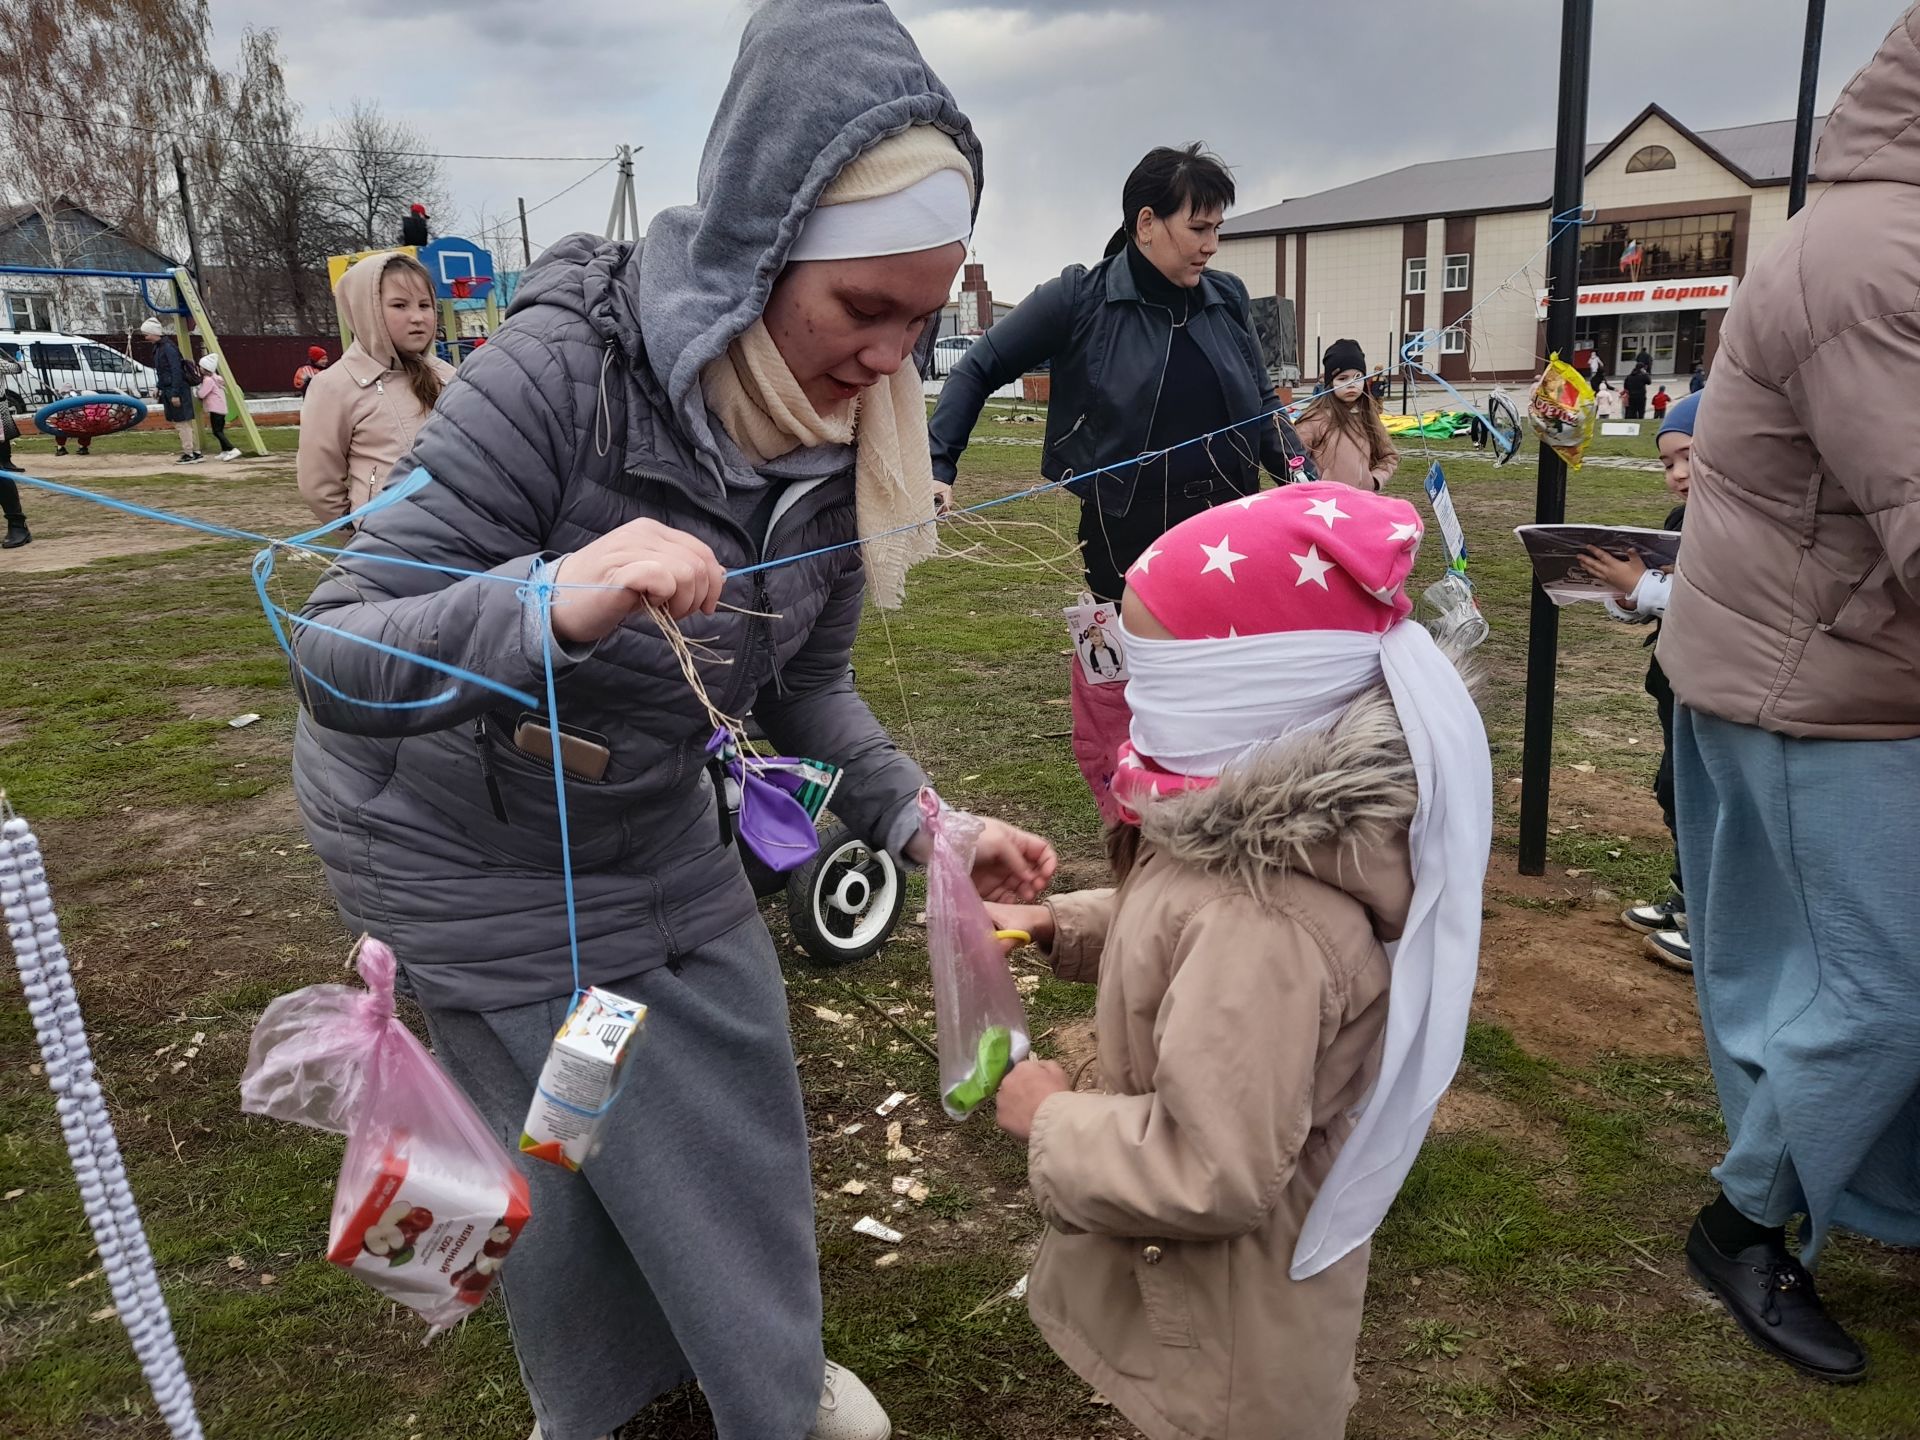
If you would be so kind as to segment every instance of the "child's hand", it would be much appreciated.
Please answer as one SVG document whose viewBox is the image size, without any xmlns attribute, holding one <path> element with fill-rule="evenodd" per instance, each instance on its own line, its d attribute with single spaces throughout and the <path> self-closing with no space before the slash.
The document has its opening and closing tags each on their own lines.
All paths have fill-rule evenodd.
<svg viewBox="0 0 1920 1440">
<path fill-rule="evenodd" d="M 1043 839 L 992 817 L 982 817 L 984 827 L 976 846 L 972 878 L 983 900 L 994 902 L 1031 901 L 1045 890 L 1057 867 L 1057 857 L 1051 845 Z"/>
<path fill-rule="evenodd" d="M 1044 905 L 1024 905 L 987 902 L 985 907 L 991 922 L 997 931 L 1024 931 L 1042 951 L 1051 949 L 1054 937 L 1054 923 L 1051 909 Z M 1003 952 L 1009 954 L 1021 944 L 1018 940 L 1002 938 Z"/>
<path fill-rule="evenodd" d="M 1001 1083 L 996 1096 L 996 1120 L 1001 1128 L 1023 1142 L 1029 1138 L 1037 1109 L 1049 1096 L 1071 1090 L 1071 1083 L 1063 1067 L 1056 1062 L 1029 1060 L 1014 1067 Z"/>
<path fill-rule="evenodd" d="M 1615 556 L 1597 547 L 1590 546 L 1582 554 L 1583 567 L 1614 591 L 1623 606 L 1648 569 L 1638 555 L 1630 554 L 1624 558 Z"/>
</svg>

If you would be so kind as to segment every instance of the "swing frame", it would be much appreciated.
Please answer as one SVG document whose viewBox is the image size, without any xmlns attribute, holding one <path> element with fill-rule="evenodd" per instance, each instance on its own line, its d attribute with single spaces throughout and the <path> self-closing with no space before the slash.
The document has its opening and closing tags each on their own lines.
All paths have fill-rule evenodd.
<svg viewBox="0 0 1920 1440">
<path fill-rule="evenodd" d="M 229 414 L 238 415 L 254 455 L 265 456 L 269 453 L 250 411 L 244 389 L 236 382 L 193 278 L 185 267 L 155 272 L 0 264 L 0 275 L 21 275 L 71 279 L 121 279 L 135 282 L 148 309 L 156 315 L 171 317 L 175 340 L 184 358 L 192 356 L 190 321 L 198 328 L 205 351 L 219 359 L 220 374 L 227 391 Z M 196 448 L 202 448 L 207 429 L 202 408 L 196 406 L 193 422 Z M 161 304 L 150 287 L 158 282 L 174 286 L 174 304 Z"/>
</svg>

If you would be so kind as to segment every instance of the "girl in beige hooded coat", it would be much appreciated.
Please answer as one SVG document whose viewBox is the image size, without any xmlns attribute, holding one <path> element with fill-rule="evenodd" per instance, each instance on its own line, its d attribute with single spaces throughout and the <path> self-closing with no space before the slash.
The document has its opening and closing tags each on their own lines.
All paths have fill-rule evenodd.
<svg viewBox="0 0 1920 1440">
<path fill-rule="evenodd" d="M 359 260 L 343 275 L 334 292 L 339 316 L 354 338 L 339 362 L 315 374 L 307 389 L 301 416 L 297 477 L 301 494 L 321 523 L 333 522 L 368 503 L 385 486 L 396 463 L 407 451 L 454 369 L 432 352 L 438 325 L 433 291 L 426 270 L 409 256 L 384 251 Z"/>
<path fill-rule="evenodd" d="M 1324 482 L 1296 484 L 1203 513 L 1163 534 L 1130 570 L 1122 615 L 1133 721 L 1114 784 L 1128 814 L 1118 888 L 1062 896 L 1046 907 L 990 906 L 997 924 L 1031 934 L 1066 979 L 1097 982 L 1098 1092 L 1074 1092 L 1059 1065 L 1029 1061 L 1011 1071 L 997 1098 L 999 1124 L 1027 1142 L 1031 1192 L 1047 1227 L 1027 1289 L 1031 1315 L 1054 1351 L 1152 1440 L 1337 1440 L 1346 1430 L 1372 1234 L 1404 1180 L 1462 1052 L 1477 960 L 1481 895 L 1491 833 L 1491 774 L 1484 730 L 1460 676 L 1416 621 L 1404 591 L 1422 529 L 1408 502 Z"/>
</svg>

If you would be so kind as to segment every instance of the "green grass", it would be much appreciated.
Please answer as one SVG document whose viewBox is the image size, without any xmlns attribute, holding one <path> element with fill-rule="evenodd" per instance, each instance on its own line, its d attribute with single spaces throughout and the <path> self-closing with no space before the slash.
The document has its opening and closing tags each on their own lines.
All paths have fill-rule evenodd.
<svg viewBox="0 0 1920 1440">
<path fill-rule="evenodd" d="M 339 1140 L 238 1114 L 234 1090 L 252 1022 L 274 994 L 341 975 L 344 945 L 287 798 L 292 694 L 246 578 L 246 546 L 209 545 L 0 580 L 10 627 L 0 654 L 0 783 L 41 828 L 111 1104 L 210 1435 L 444 1440 L 522 1435 L 529 1421 L 499 1306 L 423 1351 L 419 1326 L 320 1258 Z M 1804 1384 L 1757 1356 L 1685 1280 L 1679 1247 L 1721 1132 L 1704 1060 L 1608 1046 L 1569 1061 L 1484 1017 L 1472 1027 L 1457 1095 L 1472 1121 L 1432 1137 L 1375 1245 L 1355 1440 L 1490 1436 L 1892 1440 L 1920 1433 L 1920 1265 L 1858 1241 L 1835 1243 L 1821 1284 L 1875 1353 L 1869 1383 L 1838 1392 Z M 1024 1150 L 982 1117 L 954 1127 L 938 1114 L 934 1062 L 848 992 L 849 982 L 916 1035 L 932 1036 L 923 931 L 907 923 L 883 953 L 843 974 L 788 964 L 789 995 L 814 1148 L 828 1351 L 859 1370 L 888 1404 L 903 1438 L 1059 1440 L 1130 1432 L 1049 1354 L 1017 1303 L 994 1303 L 1026 1268 L 1040 1227 L 1024 1192 Z M 987 527 L 949 535 L 1019 569 L 946 558 L 916 570 L 904 610 L 867 619 L 855 658 L 862 693 L 958 803 L 1023 821 L 1056 840 L 1071 883 L 1100 882 L 1099 823 L 1069 755 L 1063 607 L 1077 594 L 1073 502 L 1054 494 L 988 511 Z M 0 1276 L 0 1433 L 26 1440 L 160 1435 L 118 1324 L 89 1318 L 107 1304 L 43 1079 L 27 1069 L 33 1039 L 16 985 L 0 983 L 0 1191 Z M 1484 695 L 1504 827 L 1514 818 L 1528 570 L 1508 532 L 1533 514 L 1532 453 L 1500 469 L 1460 445 L 1410 442 L 1396 488 L 1408 492 L 1433 455 L 1445 465 L 1473 551 L 1472 571 L 1492 627 Z M 1582 606 L 1563 611 L 1555 770 L 1588 765 L 1640 805 L 1658 745 L 1638 635 Z M 1604 814 L 1579 824 L 1557 809 L 1550 865 L 1621 893 L 1658 889 L 1669 857 Z M 1669 506 L 1657 474 L 1593 466 L 1570 479 L 1571 516 L 1657 524 Z M 895 1214 L 874 1104 L 895 1088 L 917 1097 L 899 1112 L 929 1198 Z M 978 444 L 967 454 L 962 504 L 1033 483 L 1035 447 Z M 1599 904 L 1570 882 L 1563 891 L 1497 893 L 1489 907 L 1534 922 L 1574 921 Z M 710 1433 L 696 1392 L 666 1398 L 628 1432 L 634 1440 L 685 1440 Z M 1028 1001 L 1036 1034 L 1088 1016 L 1094 989 L 1045 979 Z M 143 503 L 191 510 L 207 490 L 171 474 L 93 482 Z M 908 1232 L 895 1265 L 849 1227 L 865 1212 Z M 163 457 L 171 437 L 140 435 L 101 443 Z M 794 950 L 778 904 L 765 912 L 784 956 Z M 1595 447 L 1647 459 L 1651 437 Z M 304 523 L 289 484 L 283 532 Z M 238 732 L 224 722 L 243 709 L 266 718 Z M 198 1032 L 207 1038 L 190 1064 L 172 1068 Z"/>
<path fill-rule="evenodd" d="M 103 437 L 93 442 L 92 454 L 99 459 L 151 454 L 156 460 L 170 459 L 178 454 L 178 440 L 170 428 L 162 430 L 139 430 Z M 293 454 L 298 448 L 298 426 L 260 426 L 260 432 L 269 454 Z M 15 443 L 14 454 L 20 459 L 54 454 L 56 443 L 53 439 L 31 433 L 31 425 L 22 420 L 23 438 Z M 230 438 L 250 453 L 244 426 L 235 413 L 229 416 L 227 431 Z M 69 442 L 69 456 L 76 453 Z"/>
</svg>

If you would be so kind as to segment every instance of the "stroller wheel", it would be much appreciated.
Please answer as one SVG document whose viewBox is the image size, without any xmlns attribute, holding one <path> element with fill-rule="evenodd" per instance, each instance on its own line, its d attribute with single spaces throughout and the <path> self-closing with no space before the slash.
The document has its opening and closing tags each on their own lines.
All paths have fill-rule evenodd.
<svg viewBox="0 0 1920 1440">
<path fill-rule="evenodd" d="M 789 921 L 793 934 L 808 956 L 819 965 L 839 965 L 874 954 L 884 945 L 898 921 L 905 899 L 904 880 L 892 857 L 856 838 L 845 826 L 836 824 L 822 833 L 818 855 L 787 877 Z"/>
</svg>

